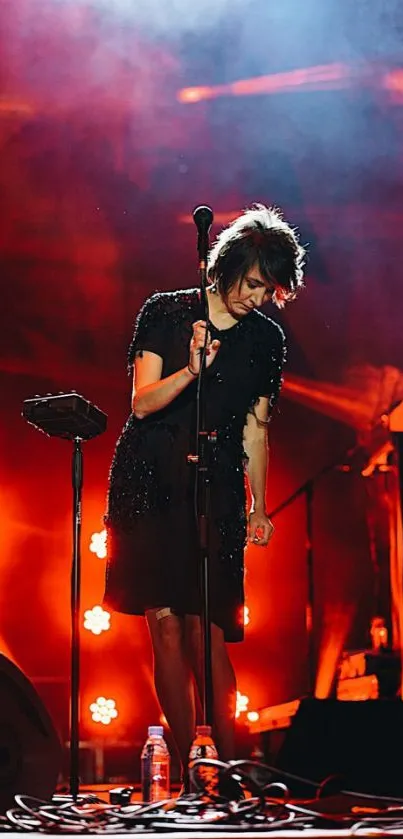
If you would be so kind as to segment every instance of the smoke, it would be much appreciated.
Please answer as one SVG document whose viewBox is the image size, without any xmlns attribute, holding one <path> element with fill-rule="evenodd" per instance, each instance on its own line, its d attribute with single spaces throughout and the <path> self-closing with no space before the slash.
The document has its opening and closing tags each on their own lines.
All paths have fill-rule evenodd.
<svg viewBox="0 0 403 839">
<path fill-rule="evenodd" d="M 263 3 L 259 0 L 185 0 L 148 0 L 144 3 L 131 0 L 91 0 L 93 10 L 111 20 L 117 20 L 137 26 L 154 35 L 176 37 L 189 33 L 205 34 L 232 19 L 241 24 L 239 33 L 248 43 L 250 50 L 254 45 L 247 35 L 253 30 L 258 43 L 266 43 L 266 56 L 271 48 L 276 47 L 291 58 L 305 48 L 310 52 L 319 48 L 329 54 L 335 44 L 338 49 L 344 44 L 345 49 L 363 55 L 390 55 L 392 50 L 401 58 L 402 26 L 402 5 L 400 0 L 390 0 L 386 3 L 377 3 L 372 0 L 341 0 L 324 3 L 317 0 L 306 0 L 303 4 L 298 0 L 267 0 Z M 53 0 L 55 2 L 71 4 L 72 0 Z M 81 4 L 86 4 L 86 0 L 77 0 Z"/>
<path fill-rule="evenodd" d="M 170 35 L 177 35 L 193 31 L 201 32 L 214 28 L 229 14 L 234 15 L 240 7 L 246 11 L 249 3 L 244 0 L 196 0 L 192 3 L 187 0 L 147 0 L 147 2 L 133 2 L 133 0 L 106 0 L 96 0 L 94 6 L 108 15 L 128 21 L 154 34 Z"/>
</svg>

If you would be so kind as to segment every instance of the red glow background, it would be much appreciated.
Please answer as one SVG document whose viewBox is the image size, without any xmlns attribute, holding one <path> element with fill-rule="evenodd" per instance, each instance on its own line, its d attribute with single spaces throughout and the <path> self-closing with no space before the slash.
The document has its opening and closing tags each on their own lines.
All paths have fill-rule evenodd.
<svg viewBox="0 0 403 839">
<path fill-rule="evenodd" d="M 39 688 L 65 737 L 68 727 L 66 700 L 70 650 L 69 601 L 71 534 L 70 445 L 38 434 L 20 418 L 24 398 L 74 388 L 109 414 L 108 433 L 84 446 L 82 609 L 90 608 L 102 598 L 104 563 L 88 551 L 91 533 L 101 530 L 108 470 L 115 440 L 128 413 L 130 384 L 125 372 L 125 356 L 135 313 L 147 293 L 196 284 L 195 228 L 187 220 L 195 205 L 207 202 L 224 223 L 255 199 L 280 205 L 310 248 L 306 289 L 300 300 L 278 315 L 289 339 L 288 378 L 301 377 L 313 386 L 354 387 L 365 411 L 374 418 L 388 371 L 394 370 L 400 389 L 403 346 L 401 292 L 402 170 L 402 71 L 397 62 L 400 16 L 380 17 L 380 2 L 365 20 L 345 2 L 326 13 L 308 2 L 300 27 L 314 26 L 312 38 L 298 37 L 298 5 L 288 2 L 281 13 L 268 3 L 253 2 L 246 19 L 237 3 L 198 38 L 198 20 L 188 30 L 159 29 L 119 6 L 65 0 L 2 0 L 0 66 L 3 83 L 0 101 L 1 281 L 1 355 L 0 506 L 2 549 L 0 556 L 1 644 Z M 244 644 L 231 649 L 241 692 L 250 696 L 250 709 L 303 696 L 308 687 L 305 611 L 307 592 L 304 503 L 302 496 L 276 518 L 276 536 L 269 550 L 247 549 L 247 602 L 252 616 Z M 359 473 L 327 472 L 317 481 L 314 508 L 315 586 L 315 635 L 317 650 L 325 650 L 333 629 L 346 646 L 365 646 L 374 603 L 373 575 L 368 542 L 365 482 Z M 116 699 L 120 712 L 113 737 L 136 740 L 159 714 L 151 685 L 151 656 L 142 620 L 113 615 L 112 630 L 97 638 L 83 631 L 82 679 L 83 737 L 96 737 L 85 708 L 100 693 Z M 286 387 L 272 432 L 272 466 L 267 498 L 272 509 L 329 464 L 339 463 L 357 438 L 352 420 L 295 401 Z M 306 69 L 338 62 L 349 69 L 342 84 L 312 78 Z M 297 84 L 258 89 L 251 79 L 292 71 Z M 181 101 L 180 90 L 206 85 L 218 94 L 192 104 Z M 243 79 L 240 97 L 224 86 Z"/>
</svg>

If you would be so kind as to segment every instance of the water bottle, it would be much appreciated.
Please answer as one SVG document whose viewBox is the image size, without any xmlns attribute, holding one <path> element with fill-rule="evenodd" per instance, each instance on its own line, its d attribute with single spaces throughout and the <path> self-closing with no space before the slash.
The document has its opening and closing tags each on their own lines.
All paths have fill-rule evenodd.
<svg viewBox="0 0 403 839">
<path fill-rule="evenodd" d="M 207 725 L 201 725 L 196 727 L 196 735 L 193 741 L 189 754 L 189 770 L 194 761 L 203 758 L 218 760 L 218 754 L 212 736 L 211 726 Z M 218 782 L 218 775 L 217 770 L 213 767 L 206 766 L 197 768 L 197 775 L 204 787 L 205 792 L 209 794 L 217 794 Z M 200 792 L 195 783 L 190 780 L 190 792 Z"/>
<path fill-rule="evenodd" d="M 149 726 L 148 731 L 148 737 L 143 747 L 141 755 L 141 772 L 142 798 L 144 802 L 153 802 L 169 798 L 170 792 L 170 757 L 168 749 L 163 736 L 163 726 Z"/>
</svg>

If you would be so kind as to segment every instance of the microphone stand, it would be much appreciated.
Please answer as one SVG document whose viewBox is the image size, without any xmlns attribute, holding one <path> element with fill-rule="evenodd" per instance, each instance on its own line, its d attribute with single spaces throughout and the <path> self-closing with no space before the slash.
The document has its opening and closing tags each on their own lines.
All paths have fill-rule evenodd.
<svg viewBox="0 0 403 839">
<path fill-rule="evenodd" d="M 209 449 L 215 439 L 215 435 L 206 430 L 206 405 L 205 382 L 207 335 L 207 328 L 204 348 L 200 353 L 200 366 L 197 383 L 196 416 L 196 454 L 188 456 L 188 461 L 196 465 L 195 488 L 195 509 L 198 527 L 199 547 L 199 565 L 202 627 L 203 669 L 203 694 L 201 698 L 203 723 L 213 726 L 213 692 L 209 576 L 210 565 L 209 552 L 209 529 L 208 524 L 210 491 L 210 464 Z M 199 258 L 200 294 L 202 317 L 208 326 L 209 313 L 207 294 L 207 257 L 209 242 L 209 231 L 213 218 L 213 213 L 209 207 L 201 206 L 194 211 L 193 217 L 198 229 L 198 241 L 197 245 Z"/>
<path fill-rule="evenodd" d="M 72 798 L 76 803 L 79 793 L 79 742 L 80 738 L 79 723 L 80 658 L 80 593 L 81 571 L 81 549 L 80 545 L 81 533 L 81 516 L 83 473 L 83 455 L 81 446 L 82 440 L 78 436 L 74 438 L 74 447 L 72 463 L 73 509 L 73 562 L 71 574 L 71 619 L 72 635 L 71 660 L 70 737 L 70 791 Z"/>
</svg>

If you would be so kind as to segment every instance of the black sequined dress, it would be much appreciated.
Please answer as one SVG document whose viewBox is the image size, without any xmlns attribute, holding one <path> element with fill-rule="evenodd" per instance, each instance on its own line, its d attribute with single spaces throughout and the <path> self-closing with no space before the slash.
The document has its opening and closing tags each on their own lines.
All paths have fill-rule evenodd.
<svg viewBox="0 0 403 839">
<path fill-rule="evenodd" d="M 187 455 L 195 450 L 196 383 L 192 382 L 169 406 L 141 420 L 130 416 L 117 443 L 111 467 L 107 507 L 108 555 L 105 603 L 117 611 L 132 614 L 143 614 L 147 608 L 169 607 L 181 614 L 200 614 L 197 530 L 194 511 L 194 467 L 188 464 Z M 222 627 L 227 641 L 238 641 L 243 639 L 243 559 L 246 529 L 243 429 L 248 412 L 260 396 L 268 396 L 272 408 L 279 394 L 284 353 L 284 334 L 277 324 L 258 311 L 252 311 L 229 329 L 219 331 L 210 323 L 212 337 L 219 337 L 221 346 L 216 358 L 206 373 L 206 429 L 218 432 L 213 451 L 209 544 L 210 560 L 211 613 L 213 622 Z M 146 301 L 137 318 L 128 357 L 131 366 L 137 353 L 148 349 L 163 358 L 162 377 L 166 377 L 187 365 L 193 322 L 201 317 L 199 289 L 154 294 Z"/>
</svg>

